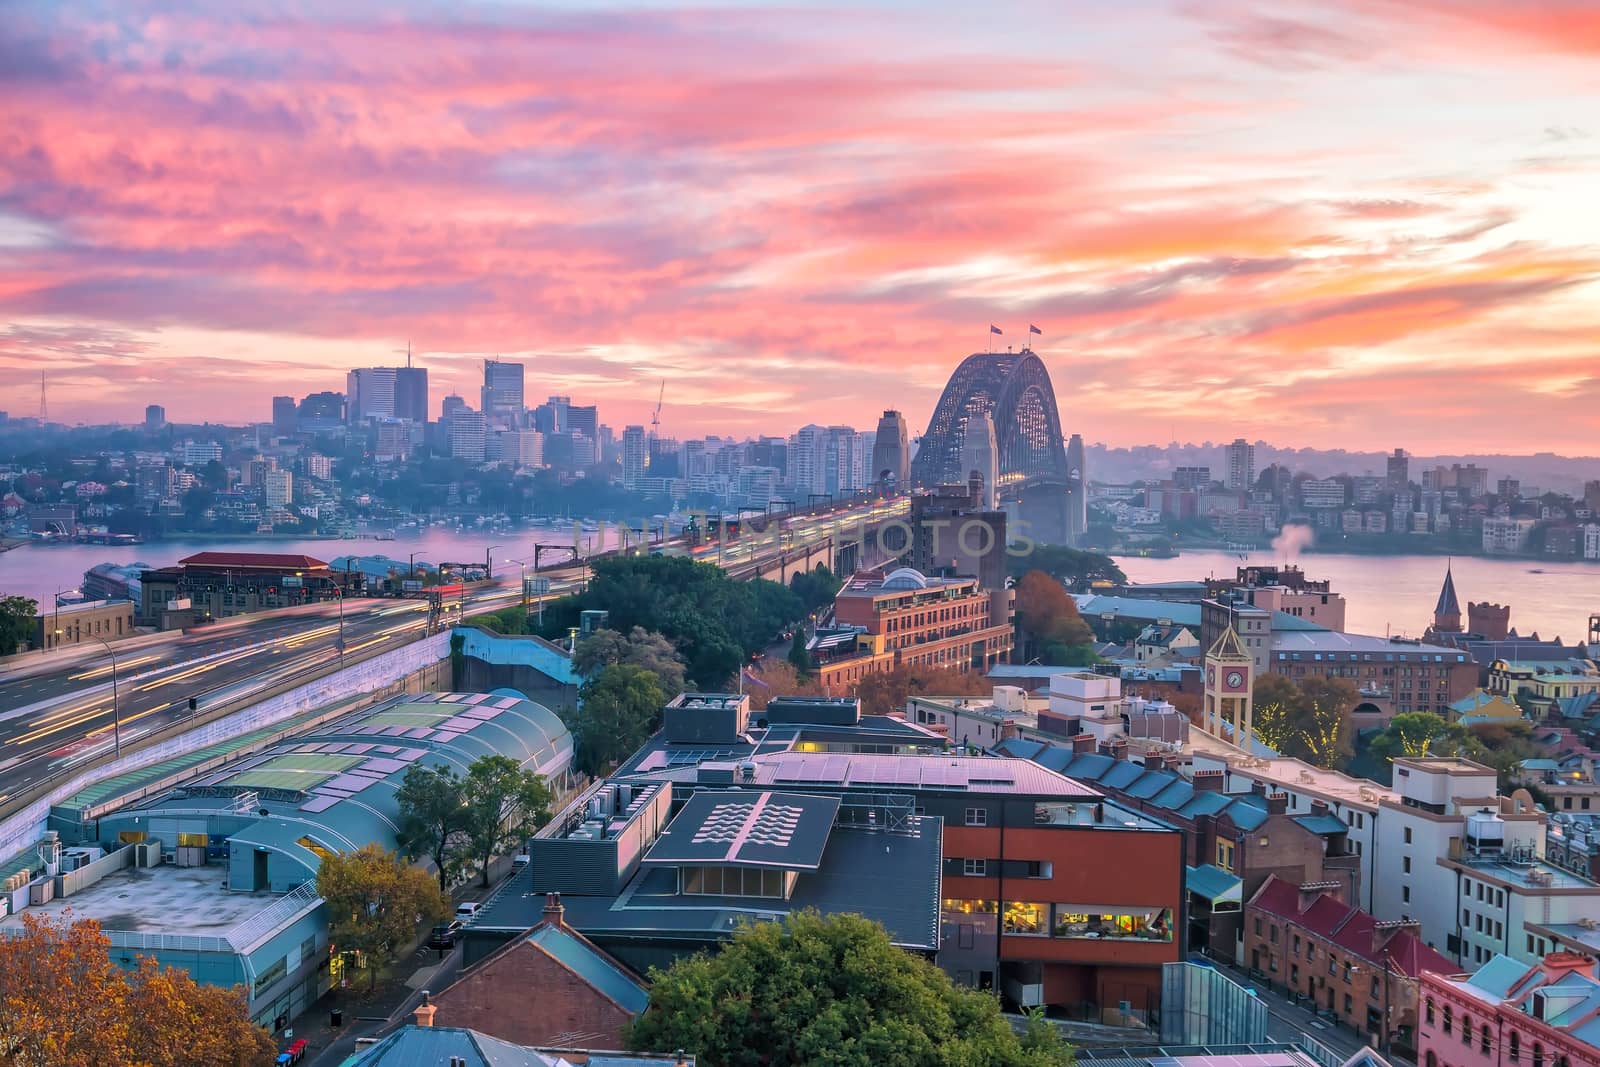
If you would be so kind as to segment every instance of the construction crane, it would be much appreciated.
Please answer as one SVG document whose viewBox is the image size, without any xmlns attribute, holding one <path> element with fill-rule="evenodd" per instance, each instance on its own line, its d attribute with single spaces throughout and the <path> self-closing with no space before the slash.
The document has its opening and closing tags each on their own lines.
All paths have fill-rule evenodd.
<svg viewBox="0 0 1600 1067">
<path fill-rule="evenodd" d="M 650 421 L 651 429 L 651 438 L 656 440 L 659 436 L 659 431 L 660 417 L 664 395 L 665 379 L 663 379 L 658 396 L 658 402 L 654 410 Z"/>
</svg>

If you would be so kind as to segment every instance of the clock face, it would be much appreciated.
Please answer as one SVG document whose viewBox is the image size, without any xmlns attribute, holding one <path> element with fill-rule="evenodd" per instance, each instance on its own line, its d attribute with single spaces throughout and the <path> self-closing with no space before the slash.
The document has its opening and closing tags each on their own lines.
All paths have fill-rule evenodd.
<svg viewBox="0 0 1600 1067">
<path fill-rule="evenodd" d="M 1227 686 L 1232 689 L 1238 689 L 1243 688 L 1244 682 L 1244 677 L 1242 673 L 1238 671 L 1230 671 L 1226 676 L 1225 681 Z"/>
</svg>

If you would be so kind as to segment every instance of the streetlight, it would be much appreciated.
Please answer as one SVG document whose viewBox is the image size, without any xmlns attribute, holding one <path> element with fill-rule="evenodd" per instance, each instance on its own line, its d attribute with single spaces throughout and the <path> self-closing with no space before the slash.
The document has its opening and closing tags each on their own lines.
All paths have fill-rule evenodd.
<svg viewBox="0 0 1600 1067">
<path fill-rule="evenodd" d="M 492 578 L 492 560 L 490 554 L 494 548 L 504 547 L 498 544 L 489 546 L 485 549 L 486 561 L 486 579 Z"/>
<path fill-rule="evenodd" d="M 117 664 L 115 653 L 110 644 L 103 638 L 89 634 L 89 639 L 102 644 L 111 660 L 112 673 L 111 677 L 112 685 L 112 709 L 114 721 L 114 757 L 120 757 L 120 715 L 118 707 Z M 58 640 L 64 633 L 57 628 L 54 633 Z"/>
<path fill-rule="evenodd" d="M 519 559 L 508 559 L 503 562 L 518 564 L 521 571 L 521 581 L 522 603 L 525 618 L 528 613 L 529 603 L 529 592 L 526 574 L 526 562 Z M 541 599 L 540 605 L 542 626 L 542 609 L 543 603 Z"/>
</svg>

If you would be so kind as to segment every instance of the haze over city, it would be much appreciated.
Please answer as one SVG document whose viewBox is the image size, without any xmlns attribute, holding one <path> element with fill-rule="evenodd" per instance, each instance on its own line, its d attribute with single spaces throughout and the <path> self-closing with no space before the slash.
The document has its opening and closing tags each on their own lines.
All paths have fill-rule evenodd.
<svg viewBox="0 0 1600 1067">
<path fill-rule="evenodd" d="M 667 431 L 751 433 L 837 419 L 867 426 L 891 400 L 920 427 L 952 368 L 970 351 L 1033 341 L 1053 374 L 1068 429 L 1111 444 L 1243 436 L 1312 447 L 1390 448 L 1398 425 L 1414 449 L 1591 452 L 1600 410 L 1593 347 L 1600 226 L 1592 195 L 1600 13 L 1587 3 L 1347 0 L 1321 4 L 1103 4 L 843 8 L 720 4 L 687 13 L 652 5 L 339 5 L 335 16 L 259 5 L 9 5 L 0 59 L 0 407 L 32 415 L 43 370 L 56 421 L 133 421 L 155 400 L 177 421 L 258 421 L 282 383 L 337 390 L 346 368 L 389 362 L 412 342 L 444 392 L 471 393 L 485 355 L 527 361 L 529 390 L 589 395 L 622 423 L 644 421 L 668 379 Z"/>
</svg>

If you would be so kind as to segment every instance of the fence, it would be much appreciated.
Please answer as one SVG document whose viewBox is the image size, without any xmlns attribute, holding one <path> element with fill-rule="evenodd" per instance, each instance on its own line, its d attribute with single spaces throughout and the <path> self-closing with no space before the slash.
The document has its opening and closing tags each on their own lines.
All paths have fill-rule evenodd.
<svg viewBox="0 0 1600 1067">
<path fill-rule="evenodd" d="M 66 897 L 97 882 L 105 876 L 133 865 L 136 851 L 131 844 L 103 856 L 73 871 L 57 875 L 55 883 L 55 897 Z"/>
</svg>

